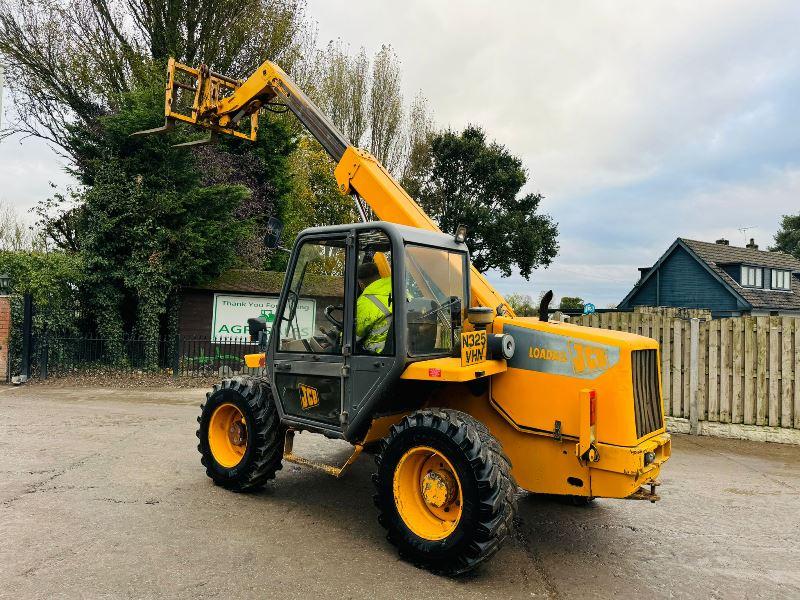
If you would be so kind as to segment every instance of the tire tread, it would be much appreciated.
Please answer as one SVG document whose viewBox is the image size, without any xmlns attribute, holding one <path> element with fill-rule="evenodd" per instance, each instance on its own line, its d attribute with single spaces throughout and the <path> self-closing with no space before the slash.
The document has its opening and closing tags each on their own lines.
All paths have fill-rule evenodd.
<svg viewBox="0 0 800 600">
<path fill-rule="evenodd" d="M 387 538 L 400 549 L 401 556 L 425 568 L 448 575 L 457 575 L 473 570 L 496 553 L 511 533 L 517 510 L 517 485 L 511 473 L 511 463 L 504 453 L 500 444 L 484 424 L 468 414 L 453 409 L 432 408 L 413 412 L 391 428 L 388 437 L 380 442 L 375 458 L 378 471 L 372 477 L 377 491 L 373 499 L 379 510 L 378 521 L 387 531 Z M 475 477 L 479 494 L 478 517 L 473 537 L 459 552 L 434 563 L 427 563 L 404 551 L 390 511 L 394 501 L 390 498 L 381 498 L 381 490 L 386 488 L 381 480 L 380 469 L 386 451 L 403 432 L 416 427 L 424 427 L 434 429 L 446 435 L 463 451 Z"/>
<path fill-rule="evenodd" d="M 255 417 L 248 422 L 249 437 L 248 441 L 251 445 L 249 461 L 242 473 L 234 479 L 223 477 L 211 467 L 212 456 L 209 449 L 204 452 L 203 443 L 197 445 L 201 455 L 201 463 L 206 469 L 206 474 L 217 485 L 236 492 L 245 492 L 259 489 L 275 476 L 278 470 L 282 469 L 283 443 L 285 428 L 280 424 L 270 385 L 265 381 L 248 376 L 237 376 L 223 381 L 215 385 L 207 395 L 207 401 L 201 405 L 201 412 L 212 397 L 225 390 L 231 390 L 237 392 L 248 406 Z M 202 437 L 201 428 L 197 429 L 197 438 Z M 198 418 L 199 423 L 202 418 L 202 414 Z"/>
</svg>

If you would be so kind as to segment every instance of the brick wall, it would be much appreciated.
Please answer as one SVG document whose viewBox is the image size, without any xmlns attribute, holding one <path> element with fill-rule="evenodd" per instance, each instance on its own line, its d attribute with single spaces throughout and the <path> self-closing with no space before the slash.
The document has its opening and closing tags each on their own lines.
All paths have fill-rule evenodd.
<svg viewBox="0 0 800 600">
<path fill-rule="evenodd" d="M 0 382 L 7 382 L 9 373 L 8 350 L 9 337 L 11 326 L 11 298 L 8 296 L 0 296 Z"/>
</svg>

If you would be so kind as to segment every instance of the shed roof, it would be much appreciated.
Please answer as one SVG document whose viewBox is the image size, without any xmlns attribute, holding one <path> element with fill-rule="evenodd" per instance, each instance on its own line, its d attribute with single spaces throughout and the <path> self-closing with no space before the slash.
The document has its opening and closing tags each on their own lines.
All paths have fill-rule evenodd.
<svg viewBox="0 0 800 600">
<path fill-rule="evenodd" d="M 217 292 L 231 292 L 269 294 L 279 294 L 283 284 L 285 273 L 281 272 L 247 269 L 231 269 L 223 273 L 219 277 L 204 284 L 192 286 L 192 289 L 207 290 Z M 304 281 L 304 295 L 324 297 L 338 297 L 343 296 L 343 283 L 341 277 L 314 274 L 308 273 Z"/>
</svg>

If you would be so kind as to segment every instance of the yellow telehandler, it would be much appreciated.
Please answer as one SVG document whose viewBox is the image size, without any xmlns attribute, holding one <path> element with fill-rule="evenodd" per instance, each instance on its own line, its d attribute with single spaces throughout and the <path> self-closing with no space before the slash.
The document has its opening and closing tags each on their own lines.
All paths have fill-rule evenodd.
<svg viewBox="0 0 800 600">
<path fill-rule="evenodd" d="M 169 60 L 164 126 L 141 134 L 156 133 L 183 122 L 210 130 L 212 137 L 226 134 L 255 141 L 259 110 L 291 110 L 336 162 L 334 174 L 341 194 L 353 195 L 363 223 L 304 229 L 295 241 L 275 315 L 249 320 L 252 339 L 260 342 L 260 351 L 246 357 L 247 366 L 259 368 L 258 375 L 227 378 L 208 393 L 198 420 L 199 449 L 207 474 L 216 484 L 235 491 L 253 490 L 274 477 L 284 461 L 309 465 L 339 476 L 365 448 L 374 452 L 377 468 L 373 477 L 378 519 L 404 558 L 439 573 L 466 573 L 495 554 L 511 532 L 518 489 L 588 500 L 599 497 L 657 500 L 657 477 L 671 450 L 663 413 L 657 342 L 641 336 L 548 321 L 548 293 L 537 318 L 520 318 L 470 262 L 465 230 L 444 234 L 372 155 L 353 146 L 279 67 L 268 61 L 244 81 Z M 349 441 L 355 450 L 343 467 L 315 463 L 293 453 L 293 437 L 300 430 Z M 380 220 L 367 221 L 363 201 Z M 277 245 L 277 231 L 270 232 L 270 246 Z"/>
</svg>

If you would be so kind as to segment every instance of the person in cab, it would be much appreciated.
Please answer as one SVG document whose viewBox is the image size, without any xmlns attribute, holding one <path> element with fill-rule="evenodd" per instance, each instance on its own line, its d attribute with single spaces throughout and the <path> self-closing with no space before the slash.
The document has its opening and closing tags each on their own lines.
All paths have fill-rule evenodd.
<svg viewBox="0 0 800 600">
<path fill-rule="evenodd" d="M 392 322 L 391 276 L 381 277 L 377 265 L 373 262 L 366 262 L 359 265 L 357 272 L 358 283 L 361 292 L 356 305 L 356 335 L 358 343 L 363 350 L 376 354 L 382 353 L 385 349 Z"/>
</svg>

